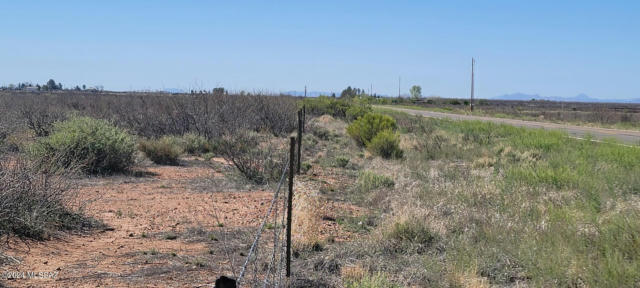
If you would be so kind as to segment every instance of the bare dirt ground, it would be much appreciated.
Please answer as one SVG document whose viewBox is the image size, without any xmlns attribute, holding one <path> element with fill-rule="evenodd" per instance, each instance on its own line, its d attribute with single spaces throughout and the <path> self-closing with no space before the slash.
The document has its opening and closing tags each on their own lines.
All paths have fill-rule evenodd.
<svg viewBox="0 0 640 288">
<path fill-rule="evenodd" d="M 87 201 L 86 214 L 105 223 L 108 228 L 84 234 L 63 234 L 54 236 L 51 241 L 31 242 L 12 241 L 5 253 L 22 261 L 18 264 L 11 264 L 2 268 L 6 271 L 18 271 L 57 272 L 55 279 L 11 279 L 1 283 L 12 287 L 124 287 L 133 286 L 156 287 L 198 287 L 214 282 L 219 275 L 231 275 L 229 259 L 233 259 L 236 268 L 248 249 L 252 235 L 269 206 L 273 191 L 265 191 L 261 188 L 235 191 L 218 185 L 224 174 L 206 165 L 198 165 L 198 161 L 190 160 L 182 166 L 164 166 L 148 165 L 137 168 L 139 176 L 117 176 L 92 178 L 79 180 L 78 195 Z M 338 241 L 348 240 L 349 234 L 340 230 L 336 223 L 322 220 L 324 216 L 331 215 L 350 209 L 343 204 L 324 203 L 308 217 L 320 219 L 317 234 L 333 234 Z M 309 185 L 297 182 L 295 188 L 303 193 L 314 193 Z M 221 166 L 229 166 L 220 159 L 213 159 Z M 226 239 L 227 235 L 236 239 Z M 227 251 L 233 254 L 228 258 Z"/>
</svg>

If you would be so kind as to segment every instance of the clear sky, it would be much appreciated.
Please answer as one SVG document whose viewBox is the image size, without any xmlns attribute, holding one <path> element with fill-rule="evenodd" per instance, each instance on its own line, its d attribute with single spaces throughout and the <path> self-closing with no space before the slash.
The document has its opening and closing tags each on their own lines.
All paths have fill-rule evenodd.
<svg viewBox="0 0 640 288">
<path fill-rule="evenodd" d="M 1 1 L 0 7 L 0 84 L 28 81 L 43 83 L 52 78 L 68 86 L 79 84 L 101 85 L 110 90 L 181 88 L 210 89 L 219 85 L 232 90 L 263 91 L 274 92 L 304 89 L 304 84 L 314 91 L 339 91 L 348 85 L 369 89 L 370 84 L 378 94 L 396 95 L 400 75 L 403 93 L 407 93 L 410 85 L 421 85 L 425 96 L 468 97 L 470 58 L 477 57 L 477 96 L 486 98 L 513 92 L 569 97 L 582 93 L 599 98 L 640 98 L 637 86 L 640 78 L 640 1 L 302 1 Z"/>
</svg>

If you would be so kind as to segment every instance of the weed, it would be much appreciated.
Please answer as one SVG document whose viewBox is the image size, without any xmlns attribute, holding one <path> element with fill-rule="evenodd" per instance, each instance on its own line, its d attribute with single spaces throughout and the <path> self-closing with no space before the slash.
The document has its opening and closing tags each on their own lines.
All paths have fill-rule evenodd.
<svg viewBox="0 0 640 288">
<path fill-rule="evenodd" d="M 347 166 L 348 165 L 350 160 L 348 157 L 343 156 L 339 156 L 335 158 L 336 166 L 339 167 L 343 168 Z"/>
</svg>

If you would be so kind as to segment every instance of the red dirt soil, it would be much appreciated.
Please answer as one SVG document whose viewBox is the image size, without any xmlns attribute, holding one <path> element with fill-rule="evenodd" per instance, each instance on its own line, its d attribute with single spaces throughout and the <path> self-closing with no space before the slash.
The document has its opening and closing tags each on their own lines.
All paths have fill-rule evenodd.
<svg viewBox="0 0 640 288">
<path fill-rule="evenodd" d="M 12 241 L 5 254 L 21 259 L 21 263 L 2 267 L 4 271 L 15 271 L 58 272 L 56 279 L 12 279 L 0 282 L 11 287 L 125 287 L 133 286 L 156 287 L 194 287 L 214 282 L 220 274 L 230 275 L 228 259 L 224 254 L 211 256 L 211 245 L 222 245 L 222 241 L 218 242 L 192 240 L 185 233 L 191 228 L 197 228 L 203 231 L 249 227 L 257 227 L 261 218 L 266 212 L 273 194 L 269 191 L 222 192 L 204 191 L 193 187 L 195 181 L 224 176 L 210 168 L 194 166 L 153 166 L 143 169 L 153 176 L 138 178 L 121 176 L 88 179 L 79 189 L 78 194 L 89 201 L 85 211 L 89 215 L 104 222 L 111 228 L 82 235 L 63 234 L 47 241 L 27 243 Z M 333 223 L 325 223 L 322 228 L 326 233 L 337 233 L 340 239 L 349 238 Z M 174 232 L 178 239 L 168 239 L 164 234 Z M 215 210 L 225 228 L 219 227 Z M 335 213 L 336 204 L 328 208 Z"/>
</svg>

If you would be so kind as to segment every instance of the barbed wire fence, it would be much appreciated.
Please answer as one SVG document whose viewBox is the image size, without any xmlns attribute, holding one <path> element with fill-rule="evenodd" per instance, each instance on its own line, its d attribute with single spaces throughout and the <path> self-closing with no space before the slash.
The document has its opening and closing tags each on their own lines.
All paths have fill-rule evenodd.
<svg viewBox="0 0 640 288">
<path fill-rule="evenodd" d="M 233 256 L 226 245 L 226 232 L 223 230 L 223 245 L 233 278 L 223 276 L 217 279 L 214 287 L 220 288 L 233 287 L 287 287 L 291 273 L 291 236 L 293 193 L 293 181 L 296 168 L 299 169 L 301 154 L 300 149 L 306 114 L 304 108 L 298 112 L 298 137 L 290 137 L 290 144 L 289 155 L 284 163 L 278 184 L 274 191 L 268 210 L 262 218 L 242 265 L 239 269 L 235 268 Z M 285 178 L 288 178 L 288 193 L 282 192 Z M 216 211 L 214 218 L 219 219 Z"/>
</svg>

